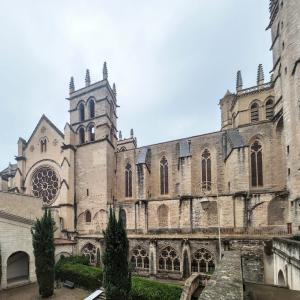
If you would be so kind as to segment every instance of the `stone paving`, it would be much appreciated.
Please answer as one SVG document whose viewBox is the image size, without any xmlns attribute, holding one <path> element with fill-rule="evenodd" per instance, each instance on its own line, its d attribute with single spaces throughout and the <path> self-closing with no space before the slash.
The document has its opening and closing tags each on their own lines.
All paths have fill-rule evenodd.
<svg viewBox="0 0 300 300">
<path fill-rule="evenodd" d="M 10 290 L 0 291 L 0 300 L 32 300 L 43 299 L 38 294 L 38 288 L 37 284 L 31 284 L 25 286 L 9 289 Z M 54 290 L 54 295 L 46 299 L 61 300 L 82 300 L 90 294 L 88 291 L 81 289 L 77 288 L 73 289 L 69 289 L 62 287 Z"/>
</svg>

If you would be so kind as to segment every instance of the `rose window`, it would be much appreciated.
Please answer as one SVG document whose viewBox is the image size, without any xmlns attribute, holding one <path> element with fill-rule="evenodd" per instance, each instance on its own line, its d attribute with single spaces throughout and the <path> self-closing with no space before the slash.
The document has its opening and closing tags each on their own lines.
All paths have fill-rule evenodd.
<svg viewBox="0 0 300 300">
<path fill-rule="evenodd" d="M 52 168 L 48 167 L 40 167 L 34 174 L 32 180 L 32 191 L 34 196 L 42 198 L 44 203 L 49 205 L 54 201 L 56 196 L 57 196 L 59 189 L 59 180 L 58 176 L 54 170 Z"/>
</svg>

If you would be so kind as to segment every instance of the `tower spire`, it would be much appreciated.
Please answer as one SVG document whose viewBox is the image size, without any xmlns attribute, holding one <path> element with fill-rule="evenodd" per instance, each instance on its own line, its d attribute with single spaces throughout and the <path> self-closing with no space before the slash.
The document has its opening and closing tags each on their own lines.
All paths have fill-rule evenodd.
<svg viewBox="0 0 300 300">
<path fill-rule="evenodd" d="M 134 136 L 134 130 L 132 128 L 130 131 L 130 137 L 133 138 Z"/>
<path fill-rule="evenodd" d="M 86 70 L 85 83 L 86 87 L 90 85 L 91 81 L 90 78 L 90 74 L 89 69 Z"/>
<path fill-rule="evenodd" d="M 257 78 L 257 85 L 261 85 L 264 84 L 264 76 L 263 65 L 261 64 L 260 63 L 258 67 Z"/>
<path fill-rule="evenodd" d="M 119 140 L 122 140 L 122 133 L 120 129 L 119 134 Z"/>
<path fill-rule="evenodd" d="M 103 79 L 107 79 L 108 77 L 107 63 L 105 62 L 104 61 L 103 68 Z"/>
<path fill-rule="evenodd" d="M 117 93 L 116 90 L 116 86 L 114 82 L 113 85 L 113 91 L 116 97 Z"/>
<path fill-rule="evenodd" d="M 75 87 L 73 75 L 70 79 L 69 88 L 69 93 L 73 93 L 75 91 Z"/>
<path fill-rule="evenodd" d="M 239 70 L 237 73 L 236 86 L 236 90 L 238 91 L 242 90 L 243 86 L 243 83 L 241 71 Z"/>
</svg>

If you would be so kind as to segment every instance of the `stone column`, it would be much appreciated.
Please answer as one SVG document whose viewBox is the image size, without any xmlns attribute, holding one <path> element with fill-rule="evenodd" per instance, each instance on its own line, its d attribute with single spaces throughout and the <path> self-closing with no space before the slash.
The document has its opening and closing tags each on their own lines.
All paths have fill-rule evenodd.
<svg viewBox="0 0 300 300">
<path fill-rule="evenodd" d="M 5 289 L 7 286 L 7 266 L 5 261 L 5 264 L 2 264 L 2 272 L 1 285 L 1 289 Z"/>
<path fill-rule="evenodd" d="M 157 273 L 157 241 L 155 239 L 151 239 L 150 241 L 149 250 L 149 274 L 152 275 L 156 275 Z"/>
</svg>

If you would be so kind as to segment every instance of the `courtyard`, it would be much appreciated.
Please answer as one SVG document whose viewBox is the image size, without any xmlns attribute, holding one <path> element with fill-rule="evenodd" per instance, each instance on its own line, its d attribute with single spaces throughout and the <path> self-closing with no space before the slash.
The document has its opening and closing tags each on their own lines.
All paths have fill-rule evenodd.
<svg viewBox="0 0 300 300">
<path fill-rule="evenodd" d="M 29 284 L 31 285 L 27 285 L 7 290 L 1 291 L 0 292 L 0 299 L 3 300 L 20 300 L 18 299 L 26 300 L 30 300 L 43 299 L 39 296 L 38 292 L 38 288 L 37 284 Z M 77 288 L 73 289 L 70 289 L 63 287 L 54 290 L 54 295 L 48 299 L 63 300 L 79 300 L 83 299 L 89 295 L 90 294 L 88 291 L 81 289 Z"/>
</svg>

